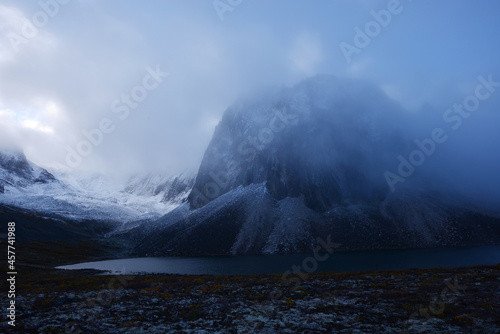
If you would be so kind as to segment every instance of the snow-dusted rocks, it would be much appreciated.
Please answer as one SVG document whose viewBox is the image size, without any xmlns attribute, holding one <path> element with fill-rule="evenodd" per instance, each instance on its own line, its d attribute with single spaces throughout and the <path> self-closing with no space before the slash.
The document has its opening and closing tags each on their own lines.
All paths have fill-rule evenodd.
<svg viewBox="0 0 500 334">
<path fill-rule="evenodd" d="M 5 187 L 25 188 L 32 185 L 41 183 L 44 184 L 54 182 L 56 181 L 55 177 L 46 170 L 28 161 L 22 151 L 5 149 L 0 152 L 0 181 L 1 189 L 5 189 Z"/>
<path fill-rule="evenodd" d="M 151 174 L 133 177 L 124 184 L 113 182 L 101 175 L 83 176 L 55 171 L 51 173 L 27 160 L 25 156 L 20 150 L 0 150 L 0 203 L 49 216 L 57 216 L 79 221 L 87 220 L 117 222 L 125 229 L 135 225 L 130 223 L 136 221 L 152 221 L 167 213 L 185 201 L 193 183 L 193 178 L 186 175 L 176 176 L 169 176 L 165 174 Z"/>
</svg>

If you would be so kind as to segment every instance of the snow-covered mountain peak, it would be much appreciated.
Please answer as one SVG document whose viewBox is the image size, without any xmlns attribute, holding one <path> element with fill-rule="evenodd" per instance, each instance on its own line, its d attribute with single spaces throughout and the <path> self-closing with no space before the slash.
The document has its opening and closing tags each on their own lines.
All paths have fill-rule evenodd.
<svg viewBox="0 0 500 334">
<path fill-rule="evenodd" d="M 172 176 L 164 172 L 156 174 L 149 173 L 145 176 L 137 176 L 127 181 L 120 182 L 100 174 L 88 175 L 83 175 L 56 170 L 52 173 L 30 162 L 22 152 L 17 150 L 0 150 L 0 203 L 9 205 L 23 209 L 49 215 L 58 215 L 77 220 L 96 220 L 115 221 L 123 223 L 139 220 L 146 220 L 150 221 L 160 217 L 184 202 L 194 182 L 194 178 L 186 175 Z"/>
<path fill-rule="evenodd" d="M 25 155 L 21 150 L 5 149 L 0 152 L 0 192 L 3 192 L 6 186 L 25 188 L 36 183 L 48 183 L 56 181 L 55 177 L 46 170 L 27 160 Z"/>
</svg>

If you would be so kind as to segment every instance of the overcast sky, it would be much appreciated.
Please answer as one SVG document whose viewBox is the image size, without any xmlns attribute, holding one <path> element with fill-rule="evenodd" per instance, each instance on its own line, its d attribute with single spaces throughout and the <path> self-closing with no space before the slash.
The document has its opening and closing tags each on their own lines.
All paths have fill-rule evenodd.
<svg viewBox="0 0 500 334">
<path fill-rule="evenodd" d="M 0 4 L 0 143 L 19 145 L 31 160 L 44 167 L 68 167 L 68 151 L 85 148 L 83 131 L 95 134 L 90 153 L 79 161 L 71 160 L 76 170 L 118 173 L 154 169 L 177 173 L 187 169 L 196 170 L 216 125 L 227 107 L 242 94 L 254 88 L 272 85 L 291 85 L 319 73 L 366 79 L 376 83 L 391 97 L 413 112 L 431 106 L 438 116 L 475 91 L 480 76 L 500 81 L 499 61 L 500 1 L 462 1 L 386 0 L 382 1 L 284 0 L 188 0 L 167 1 L 70 0 L 50 1 L 3 0 Z M 456 132 L 442 155 L 452 154 L 457 164 L 478 159 L 483 162 L 470 165 L 465 174 L 482 174 L 486 185 L 499 170 L 500 88 Z M 364 31 L 368 27 L 370 41 L 355 40 L 355 27 Z M 108 132 L 98 136 L 92 130 L 99 127 Z M 379 13 L 380 23 L 370 24 L 375 18 L 372 12 Z M 126 96 L 134 95 L 138 99 L 126 102 Z"/>
</svg>

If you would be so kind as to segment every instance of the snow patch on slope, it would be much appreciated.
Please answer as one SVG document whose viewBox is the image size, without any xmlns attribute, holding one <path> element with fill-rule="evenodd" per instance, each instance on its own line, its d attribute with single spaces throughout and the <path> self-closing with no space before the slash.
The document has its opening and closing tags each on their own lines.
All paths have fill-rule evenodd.
<svg viewBox="0 0 500 334">
<path fill-rule="evenodd" d="M 163 185 L 161 193 L 135 192 L 130 190 L 131 180 L 126 184 L 114 182 L 102 175 L 85 176 L 70 174 L 55 170 L 50 173 L 46 170 L 28 161 L 22 152 L 1 150 L 0 155 L 0 203 L 47 215 L 57 215 L 79 221 L 86 220 L 119 221 L 124 225 L 132 221 L 140 220 L 153 221 L 171 211 L 184 202 L 192 185 L 189 176 L 177 177 L 169 177 L 164 174 L 156 176 L 149 176 L 151 187 L 157 182 Z M 145 185 L 143 178 L 137 181 Z"/>
</svg>

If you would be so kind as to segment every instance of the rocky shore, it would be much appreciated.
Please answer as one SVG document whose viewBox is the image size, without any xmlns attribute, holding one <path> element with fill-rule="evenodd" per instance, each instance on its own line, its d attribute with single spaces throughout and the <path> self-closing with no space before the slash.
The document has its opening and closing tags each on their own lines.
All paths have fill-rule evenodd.
<svg viewBox="0 0 500 334">
<path fill-rule="evenodd" d="M 325 333 L 500 333 L 500 265 L 450 269 L 438 268 L 434 269 L 344 273 L 319 273 L 293 280 L 283 280 L 282 275 L 236 276 L 136 275 L 130 276 L 100 275 L 92 271 L 68 271 L 27 268 L 20 270 L 16 302 L 16 327 L 8 326 L 4 320 L 2 331 L 24 333 Z M 8 306 L 2 300 L 2 310 Z"/>
</svg>

